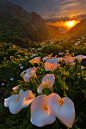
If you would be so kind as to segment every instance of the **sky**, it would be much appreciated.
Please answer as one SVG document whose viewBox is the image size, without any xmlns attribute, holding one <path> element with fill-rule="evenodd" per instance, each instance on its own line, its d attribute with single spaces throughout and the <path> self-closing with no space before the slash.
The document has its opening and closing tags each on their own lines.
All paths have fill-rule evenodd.
<svg viewBox="0 0 86 129">
<path fill-rule="evenodd" d="M 29 12 L 35 12 L 41 16 L 42 18 L 46 20 L 46 22 L 49 22 L 54 23 L 58 21 L 61 22 L 59 21 L 64 21 L 72 19 L 80 20 L 86 18 L 86 0 L 6 0 L 9 1 L 15 4 L 22 6 L 24 9 L 25 10 Z"/>
</svg>

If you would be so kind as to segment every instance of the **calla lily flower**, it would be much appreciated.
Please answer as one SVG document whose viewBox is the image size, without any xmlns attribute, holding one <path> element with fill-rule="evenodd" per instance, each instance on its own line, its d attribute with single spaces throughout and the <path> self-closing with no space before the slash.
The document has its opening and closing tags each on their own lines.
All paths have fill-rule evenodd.
<svg viewBox="0 0 86 129">
<path fill-rule="evenodd" d="M 2 87 L 4 84 L 5 83 L 1 83 Z"/>
<path fill-rule="evenodd" d="M 39 65 L 41 61 L 41 57 L 35 57 L 35 58 L 30 60 L 29 62 L 33 65 L 35 63 L 37 63 Z"/>
<path fill-rule="evenodd" d="M 78 46 L 80 43 L 80 41 L 77 41 L 75 44 L 75 46 Z"/>
<path fill-rule="evenodd" d="M 38 127 L 42 127 L 49 124 L 52 124 L 55 120 L 56 119 L 54 115 L 51 114 L 51 113 L 46 106 L 47 100 L 47 96 L 45 95 L 40 95 L 42 96 L 38 96 L 36 99 L 35 98 L 31 104 L 31 119 L 30 120 L 32 124 L 38 126 Z"/>
<path fill-rule="evenodd" d="M 38 56 L 38 54 L 34 54 L 30 57 Z"/>
<path fill-rule="evenodd" d="M 76 58 L 80 64 L 83 58 L 84 60 L 86 57 L 86 56 L 82 55 L 77 55 L 79 56 L 75 56 L 75 60 Z"/>
<path fill-rule="evenodd" d="M 10 78 L 11 81 L 15 80 L 13 79 L 15 78 Z"/>
<path fill-rule="evenodd" d="M 10 112 L 13 114 L 14 114 L 18 113 L 21 109 L 19 102 L 20 97 L 23 93 L 23 90 L 20 90 L 19 93 L 20 94 L 12 95 L 9 97 L 5 99 L 4 100 L 4 105 L 5 107 L 9 107 Z"/>
<path fill-rule="evenodd" d="M 38 51 L 42 50 L 40 49 L 42 48 L 37 48 Z"/>
<path fill-rule="evenodd" d="M 31 90 L 28 90 L 24 92 L 20 98 L 20 102 L 19 100 L 20 106 L 21 108 L 25 108 L 25 107 L 29 106 L 29 105 L 35 98 L 35 94 L 34 96 Z"/>
<path fill-rule="evenodd" d="M 21 66 L 20 69 L 23 69 L 24 66 Z"/>
<path fill-rule="evenodd" d="M 81 69 L 85 69 L 86 67 L 85 68 L 82 64 L 81 66 Z"/>
<path fill-rule="evenodd" d="M 64 58 L 62 59 L 64 59 L 66 64 L 71 63 L 69 64 L 73 64 L 73 63 L 75 59 L 74 57 L 70 56 L 64 56 Z"/>
<path fill-rule="evenodd" d="M 19 66 L 22 66 L 22 64 L 19 64 Z"/>
<path fill-rule="evenodd" d="M 50 59 L 49 56 L 44 56 L 46 57 L 43 57 L 42 61 L 43 59 L 43 63 L 45 60 L 49 60 Z"/>
<path fill-rule="evenodd" d="M 5 107 L 9 107 L 9 104 L 11 96 L 5 99 L 4 100 L 4 105 Z"/>
<path fill-rule="evenodd" d="M 36 72 L 37 68 L 35 67 L 31 68 L 28 69 L 23 71 L 20 75 L 22 78 L 23 76 L 24 81 L 30 82 L 29 81 L 29 80 L 33 75 L 34 77 L 34 75 Z"/>
<path fill-rule="evenodd" d="M 52 60 L 47 60 L 45 63 L 45 70 L 48 71 L 52 71 L 56 69 L 58 65 L 59 67 L 60 65 L 61 64 L 57 63 L 57 59 L 50 59 Z"/>
<path fill-rule="evenodd" d="M 49 60 L 53 54 L 54 53 L 52 53 L 47 56 L 42 58 L 44 59 L 42 59 L 44 63 L 45 60 Z"/>
<path fill-rule="evenodd" d="M 24 92 L 22 89 L 19 91 L 19 95 L 21 96 Z"/>
<path fill-rule="evenodd" d="M 55 79 L 54 74 L 47 74 L 42 78 L 42 82 L 39 86 L 37 90 L 38 93 L 42 93 L 42 90 L 45 88 L 50 88 L 54 85 Z"/>
<path fill-rule="evenodd" d="M 19 89 L 20 85 L 18 85 L 14 87 L 13 86 L 12 90 L 16 90 Z"/>
<path fill-rule="evenodd" d="M 21 109 L 21 108 L 19 104 L 20 95 L 16 94 L 14 95 L 12 95 L 9 102 L 9 109 L 12 114 L 14 114 L 18 113 Z"/>
<path fill-rule="evenodd" d="M 60 62 L 58 61 L 63 61 L 63 57 L 58 57 L 57 60 L 58 64 Z"/>
<path fill-rule="evenodd" d="M 65 53 L 63 52 L 59 52 L 59 55 L 63 55 Z"/>
<path fill-rule="evenodd" d="M 53 115 L 54 115 L 58 118 L 67 126 L 71 128 L 72 127 L 75 116 L 75 108 L 73 103 L 72 100 L 66 97 L 62 98 L 57 94 L 56 93 L 52 93 L 48 96 L 47 101 L 47 107 Z"/>
</svg>

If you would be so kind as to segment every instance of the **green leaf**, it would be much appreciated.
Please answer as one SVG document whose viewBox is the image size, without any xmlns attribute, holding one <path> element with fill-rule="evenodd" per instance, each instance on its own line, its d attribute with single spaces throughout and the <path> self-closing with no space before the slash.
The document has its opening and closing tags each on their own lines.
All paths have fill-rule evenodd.
<svg viewBox="0 0 86 129">
<path fill-rule="evenodd" d="M 53 123 L 53 125 L 52 129 L 59 129 L 59 124 L 57 120 Z"/>
<path fill-rule="evenodd" d="M 84 78 L 82 79 L 86 81 L 86 77 Z"/>
<path fill-rule="evenodd" d="M 78 128 L 75 124 L 74 122 L 72 129 L 81 129 L 79 128 Z"/>
<path fill-rule="evenodd" d="M 9 129 L 20 129 L 20 126 L 14 126 Z"/>
<path fill-rule="evenodd" d="M 29 123 L 27 128 L 25 129 L 33 129 L 33 127 L 31 123 Z"/>
<path fill-rule="evenodd" d="M 17 120 L 21 120 L 27 117 L 26 116 L 27 111 L 25 109 L 21 109 L 23 110 L 19 112 L 18 113 L 13 115 L 12 113 L 11 117 L 8 117 L 7 120 L 16 121 Z"/>
<path fill-rule="evenodd" d="M 82 90 L 83 95 L 84 93 L 85 99 L 86 97 L 86 90 Z"/>
<path fill-rule="evenodd" d="M 21 127 L 19 128 L 22 129 L 26 129 L 29 123 L 29 119 L 27 119 L 29 118 L 25 119 L 25 121 Z"/>
</svg>

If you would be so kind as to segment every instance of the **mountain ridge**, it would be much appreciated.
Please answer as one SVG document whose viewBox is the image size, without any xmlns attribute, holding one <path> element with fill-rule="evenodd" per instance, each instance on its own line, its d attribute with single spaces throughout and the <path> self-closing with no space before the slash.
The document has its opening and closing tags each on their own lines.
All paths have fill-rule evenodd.
<svg viewBox="0 0 86 129">
<path fill-rule="evenodd" d="M 0 0 L 0 41 L 7 42 L 11 42 L 15 43 L 18 42 L 22 45 L 24 44 L 22 43 L 28 44 L 29 43 L 30 45 L 30 41 L 41 41 L 45 39 L 49 36 L 49 34 L 47 30 L 45 22 L 39 15 L 34 12 L 29 13 L 22 8 L 24 7 L 21 7 L 10 2 L 5 0 Z"/>
</svg>

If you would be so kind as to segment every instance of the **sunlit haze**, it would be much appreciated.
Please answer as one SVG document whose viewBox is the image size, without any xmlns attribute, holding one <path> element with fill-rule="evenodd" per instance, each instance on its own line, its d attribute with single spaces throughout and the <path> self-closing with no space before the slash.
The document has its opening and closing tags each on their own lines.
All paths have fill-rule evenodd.
<svg viewBox="0 0 86 129">
<path fill-rule="evenodd" d="M 76 25 L 76 24 L 80 22 L 80 20 L 71 20 L 67 21 L 61 21 L 57 22 L 59 21 L 52 23 L 54 22 L 46 22 L 46 25 L 51 25 L 55 26 L 59 28 L 60 33 L 65 33 L 70 29 Z"/>
<path fill-rule="evenodd" d="M 74 23 L 74 21 L 71 21 L 67 22 L 68 27 L 72 27 Z"/>
<path fill-rule="evenodd" d="M 22 8 L 30 13 L 31 12 L 35 12 L 43 18 L 46 22 L 46 24 L 56 26 L 58 27 L 61 33 L 65 33 L 74 26 L 78 23 L 83 19 L 86 19 L 86 0 L 7 0 L 9 1 L 22 7 L 24 7 Z"/>
</svg>

